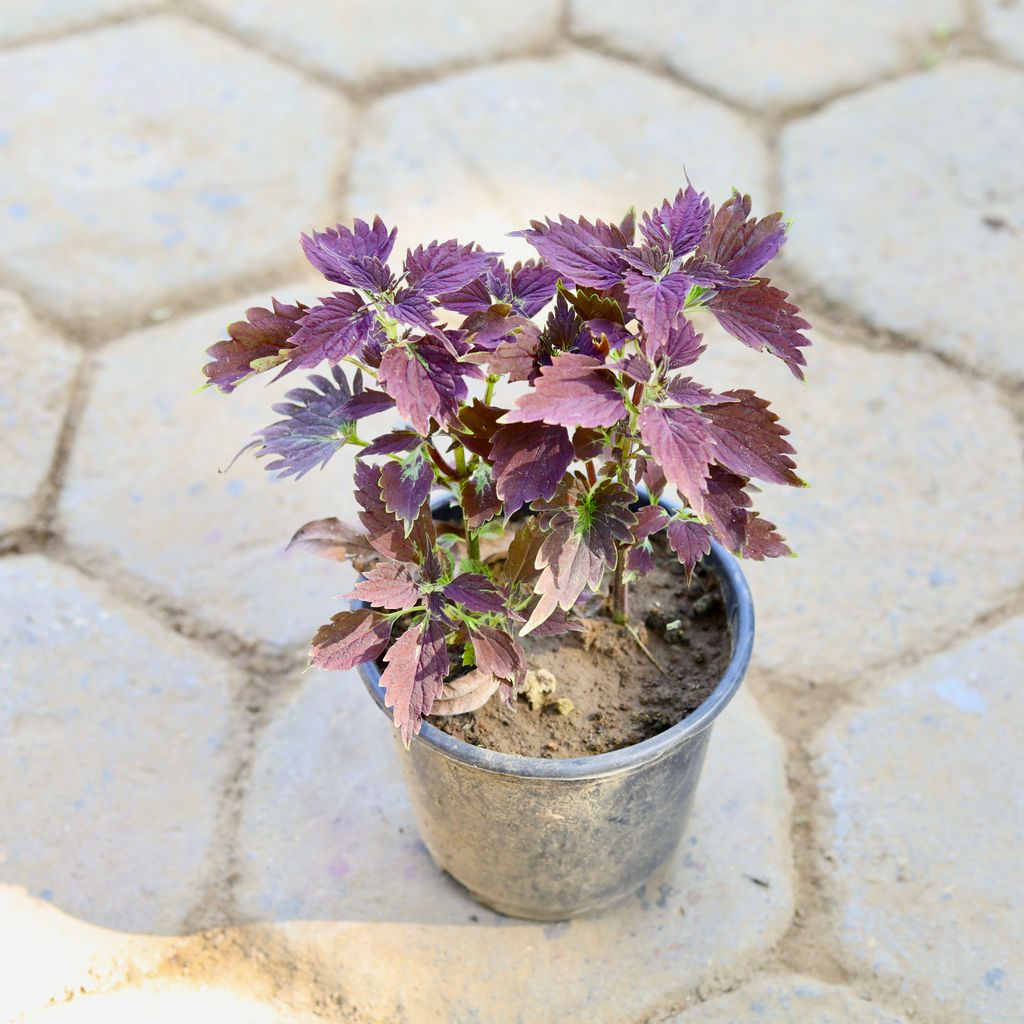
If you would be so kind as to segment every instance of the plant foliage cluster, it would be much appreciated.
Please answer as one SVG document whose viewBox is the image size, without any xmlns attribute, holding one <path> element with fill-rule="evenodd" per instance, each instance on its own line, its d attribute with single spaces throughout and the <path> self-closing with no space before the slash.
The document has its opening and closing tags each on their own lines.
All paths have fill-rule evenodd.
<svg viewBox="0 0 1024 1024">
<path fill-rule="evenodd" d="M 741 343 L 781 358 L 797 378 L 803 377 L 806 320 L 761 271 L 783 246 L 787 228 L 780 214 L 753 217 L 750 198 L 735 193 L 718 208 L 690 185 L 638 219 L 632 211 L 619 223 L 546 218 L 517 233 L 531 243 L 540 258 L 508 267 L 499 254 L 453 240 L 418 246 L 392 261 L 396 235 L 377 218 L 301 237 L 306 257 L 336 289 L 313 306 L 280 303 L 248 310 L 209 351 L 207 381 L 227 393 L 256 374 L 328 368 L 273 408 L 280 417 L 251 443 L 270 471 L 297 478 L 326 463 L 346 444 L 358 449 L 354 479 L 361 529 L 331 518 L 308 523 L 292 543 L 328 558 L 352 560 L 365 574 L 348 596 L 364 604 L 334 616 L 312 639 L 311 659 L 326 669 L 345 669 L 381 658 L 386 701 L 407 744 L 429 713 L 477 706 L 493 692 L 511 701 L 527 672 L 520 637 L 578 629 L 571 614 L 578 601 L 607 587 L 614 617 L 628 620 L 627 584 L 653 570 L 652 537 L 660 531 L 689 573 L 714 540 L 739 555 L 756 560 L 790 553 L 775 527 L 752 508 L 753 481 L 800 486 L 786 432 L 765 400 L 746 388 L 716 393 L 690 375 L 705 346 L 693 323 L 694 314 L 708 314 Z M 428 497 L 438 486 L 452 491 L 465 518 L 457 536 L 432 520 Z M 508 529 L 515 527 L 505 558 L 482 560 L 480 542 Z M 386 411 L 402 425 L 371 437 L 360 434 L 361 420 Z M 502 406 L 494 398 L 500 380 L 518 384 L 518 397 Z M 664 495 L 682 504 L 672 512 L 658 503 Z"/>
</svg>

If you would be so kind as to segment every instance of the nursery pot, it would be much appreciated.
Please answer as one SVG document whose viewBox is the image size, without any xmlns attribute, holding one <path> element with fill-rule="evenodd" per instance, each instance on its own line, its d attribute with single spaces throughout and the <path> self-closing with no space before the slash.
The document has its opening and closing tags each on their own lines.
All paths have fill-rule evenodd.
<svg viewBox="0 0 1024 1024">
<path fill-rule="evenodd" d="M 712 725 L 739 688 L 750 658 L 754 634 L 754 613 L 750 593 L 737 561 L 714 542 L 709 559 L 721 582 L 730 629 L 731 656 L 725 672 L 707 699 L 683 720 L 651 739 L 608 753 L 568 759 L 544 759 L 500 753 L 466 743 L 425 722 L 407 751 L 396 737 L 404 777 L 422 838 L 437 866 L 460 882 L 482 904 L 506 915 L 537 920 L 561 920 L 609 905 L 634 891 L 671 856 L 682 837 L 703 763 Z M 359 668 L 373 699 L 387 715 L 378 666 L 371 662 Z M 432 503 L 437 519 L 452 515 L 450 497 Z"/>
</svg>

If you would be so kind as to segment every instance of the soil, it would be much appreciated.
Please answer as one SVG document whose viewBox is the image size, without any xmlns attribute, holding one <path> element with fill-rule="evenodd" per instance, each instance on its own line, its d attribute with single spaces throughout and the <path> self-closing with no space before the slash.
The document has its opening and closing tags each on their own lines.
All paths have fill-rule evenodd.
<svg viewBox="0 0 1024 1024">
<path fill-rule="evenodd" d="M 651 662 L 632 636 L 603 612 L 581 620 L 585 631 L 551 638 L 523 638 L 530 670 L 524 687 L 511 708 L 495 697 L 476 712 L 429 719 L 437 728 L 470 743 L 504 753 L 550 758 L 578 757 L 620 749 L 654 736 L 682 720 L 705 700 L 722 676 L 731 655 L 731 642 L 720 582 L 711 568 L 699 565 L 689 586 L 683 569 L 661 538 L 655 538 L 656 571 L 630 587 L 631 620 L 640 638 L 664 672 Z"/>
</svg>

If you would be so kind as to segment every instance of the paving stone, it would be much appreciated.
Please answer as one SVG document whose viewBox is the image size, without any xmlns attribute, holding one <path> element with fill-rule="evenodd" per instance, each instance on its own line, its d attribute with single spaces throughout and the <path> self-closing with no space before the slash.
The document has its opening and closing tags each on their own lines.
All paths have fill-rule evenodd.
<svg viewBox="0 0 1024 1024">
<path fill-rule="evenodd" d="M 87 922 L 123 930 L 175 931 L 196 899 L 217 816 L 218 790 L 227 770 L 229 753 L 225 745 L 230 689 L 240 682 L 225 665 L 121 604 L 75 572 L 35 555 L 0 560 L 0 677 L 13 683 L 0 691 L 0 784 L 4 813 L 0 821 L 0 882 L 15 884 Z"/>
<path fill-rule="evenodd" d="M 0 467 L 0 532 L 32 525 L 35 513 L 34 500 L 50 468 L 68 405 L 71 383 L 81 355 L 74 348 L 36 323 L 22 301 L 10 292 L 0 291 L 0 403 L 0 425 L 4 439 L 4 457 Z"/>
<path fill-rule="evenodd" d="M 954 0 L 862 0 L 855 4 L 826 5 L 812 0 L 793 0 L 783 5 L 767 0 L 747 0 L 740 13 L 730 5 L 711 5 L 690 0 L 667 4 L 652 0 L 634 0 L 626 18 L 617 0 L 572 0 L 572 29 L 577 35 L 595 39 L 619 52 L 663 65 L 712 92 L 755 109 L 805 104 L 860 85 L 905 67 L 913 52 L 943 38 L 963 23 L 963 7 Z"/>
<path fill-rule="evenodd" d="M 0 140 L 6 172 L 0 179 L 0 218 L 5 236 L 0 269 L 39 306 L 83 329 L 108 336 L 113 329 L 167 303 L 176 294 L 302 259 L 296 238 L 301 229 L 328 221 L 335 210 L 331 197 L 347 151 L 350 110 L 340 97 L 210 31 L 172 17 L 159 17 L 8 53 L 0 58 L 0 93 L 20 98 L 0 115 Z"/>
<path fill-rule="evenodd" d="M 787 925 L 792 909 L 787 791 L 783 747 L 749 697 L 740 696 L 717 723 L 688 835 L 670 868 L 618 908 L 569 923 L 543 925 L 503 918 L 475 904 L 463 890 L 434 868 L 419 838 L 402 785 L 391 726 L 371 701 L 355 673 L 310 673 L 263 735 L 256 754 L 239 839 L 243 860 L 237 896 L 244 917 L 275 921 L 300 962 L 340 989 L 357 1020 L 449 1021 L 482 1019 L 493 1023 L 520 1020 L 524 1007 L 543 1006 L 545 1020 L 636 1021 L 653 1007 L 715 975 L 732 975 L 773 945 Z M 750 881 L 750 875 L 766 880 L 768 888 Z"/>
<path fill-rule="evenodd" d="M 988 1024 L 1018 1024 L 1024 1004 L 1024 949 L 1020 941 L 1020 923 L 1024 914 L 1024 871 L 1020 855 L 1024 837 L 1024 765 L 1019 752 L 1024 730 L 1024 701 L 1018 668 L 1024 661 L 1024 618 L 1017 618 L 917 667 L 832 723 L 819 739 L 818 752 L 829 816 L 824 825 L 831 849 L 830 869 L 840 942 L 849 963 L 940 1006 L 945 1019 Z"/>
<path fill-rule="evenodd" d="M 62 32 L 83 27 L 103 19 L 144 11 L 156 7 L 160 0 L 5 0 L 3 7 L 3 18 L 0 22 L 0 43 L 12 43 L 56 32 Z"/>
<path fill-rule="evenodd" d="M 5 885 L 0 882 L 0 961 L 3 965 L 3 983 L 0 987 L 0 1020 L 21 1024 L 29 1014 L 55 1001 L 69 999 L 84 990 L 96 991 L 122 983 L 132 971 L 149 971 L 156 967 L 166 952 L 164 940 L 145 935 L 124 934 L 79 920 L 48 902 L 30 894 L 19 885 Z M 0 879 L 5 874 L 0 861 Z"/>
<path fill-rule="evenodd" d="M 59 1005 L 27 1018 L 24 1024 L 136 1024 L 141 1021 L 151 1024 L 180 1024 L 183 1020 L 196 1024 L 315 1024 L 324 1018 L 297 1013 L 290 1008 L 275 1006 L 223 988 L 219 989 L 203 985 L 201 990 L 183 986 L 152 989 L 128 989 L 113 993 L 78 998 L 67 1004 Z"/>
<path fill-rule="evenodd" d="M 874 325 L 910 334 L 923 343 L 994 375 L 1024 376 L 1024 306 L 1011 300 L 1024 276 L 1024 213 L 1018 200 L 1024 188 L 1024 74 L 978 60 L 968 60 L 895 82 L 838 102 L 785 130 L 781 142 L 784 209 L 796 219 L 787 259 L 829 296 L 863 313 Z"/>
<path fill-rule="evenodd" d="M 105 572 L 125 572 L 214 627 L 231 630 L 250 641 L 282 645 L 305 645 L 317 627 L 344 606 L 333 598 L 351 587 L 350 567 L 283 550 L 299 525 L 330 514 L 357 521 L 351 482 L 353 462 L 348 449 L 336 455 L 324 472 L 314 471 L 301 480 L 279 480 L 248 452 L 226 473 L 220 472 L 256 431 L 280 418 L 271 408 L 287 390 L 304 385 L 307 375 L 300 372 L 268 386 L 258 379 L 245 384 L 228 397 L 210 389 L 195 395 L 206 348 L 224 335 L 225 324 L 240 318 L 248 306 L 269 304 L 269 291 L 190 317 L 133 334 L 104 349 L 97 360 L 94 384 L 79 424 L 59 505 L 59 522 L 69 541 L 101 562 Z M 274 291 L 284 301 L 316 296 L 307 283 Z"/>
<path fill-rule="evenodd" d="M 794 1024 L 906 1024 L 906 1018 L 894 1015 L 856 996 L 847 989 L 824 984 L 808 977 L 793 975 L 758 979 L 727 995 L 712 999 L 667 1020 L 665 1024 Z"/>
<path fill-rule="evenodd" d="M 867 351 L 813 331 L 806 385 L 796 381 L 778 359 L 749 350 L 716 327 L 704 331 L 709 350 L 695 368 L 697 379 L 719 388 L 750 387 L 769 400 L 791 431 L 800 473 L 809 489 L 765 485 L 754 502 L 788 539 L 799 557 L 741 564 L 753 589 L 758 622 L 754 661 L 779 675 L 828 683 L 867 679 L 866 668 L 910 651 L 928 648 L 1002 602 L 1024 579 L 1024 474 L 1018 428 L 992 387 L 968 381 L 924 354 Z"/>
<path fill-rule="evenodd" d="M 203 6 L 229 29 L 289 60 L 298 61 L 350 85 L 364 88 L 418 74 L 434 72 L 459 63 L 481 62 L 553 41 L 559 27 L 561 0 L 526 0 L 511 5 L 497 0 L 448 0 L 420 5 L 385 4 L 364 0 L 339 4 L 330 0 L 305 0 L 301 18 L 296 18 L 294 9 L 275 0 L 201 0 Z"/>
<path fill-rule="evenodd" d="M 1019 0 L 980 0 L 980 6 L 983 31 L 991 43 L 1008 58 L 1024 62 L 1024 7 Z"/>
<path fill-rule="evenodd" d="M 572 51 L 557 58 L 512 61 L 493 68 L 461 74 L 381 100 L 370 108 L 366 124 L 374 126 L 357 147 L 350 175 L 350 208 L 361 217 L 377 213 L 399 227 L 401 244 L 455 236 L 518 254 L 532 255 L 529 245 L 505 235 L 538 217 L 562 213 L 619 218 L 631 204 L 648 209 L 685 182 L 684 167 L 696 185 L 723 198 L 734 184 L 763 197 L 767 157 L 759 137 L 740 116 L 709 99 L 616 61 Z"/>
</svg>

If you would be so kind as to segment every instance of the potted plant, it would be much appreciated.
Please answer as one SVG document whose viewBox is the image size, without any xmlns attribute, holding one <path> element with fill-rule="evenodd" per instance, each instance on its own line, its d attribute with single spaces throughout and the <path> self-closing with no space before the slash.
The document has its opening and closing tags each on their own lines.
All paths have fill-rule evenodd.
<svg viewBox="0 0 1024 1024">
<path fill-rule="evenodd" d="M 742 344 L 774 354 L 802 378 L 807 322 L 761 271 L 783 246 L 787 228 L 780 214 L 754 218 L 749 197 L 734 194 L 716 209 L 689 184 L 638 221 L 632 211 L 619 223 L 547 218 L 520 232 L 541 258 L 507 268 L 499 254 L 453 240 L 410 248 L 398 269 L 389 264 L 396 237 L 378 218 L 301 237 L 306 257 L 338 289 L 312 306 L 279 303 L 248 311 L 209 352 L 207 381 L 226 393 L 255 374 L 331 368 L 273 408 L 281 417 L 250 444 L 278 475 L 301 477 L 349 444 L 358 448 L 354 482 L 361 529 L 329 517 L 304 525 L 291 543 L 328 559 L 350 559 L 364 575 L 347 596 L 356 603 L 315 632 L 310 661 L 326 669 L 359 668 L 371 694 L 398 727 L 405 777 L 424 840 L 436 862 L 487 905 L 517 916 L 556 920 L 603 905 L 633 890 L 673 851 L 682 833 L 712 723 L 742 682 L 753 639 L 753 606 L 733 553 L 756 560 L 790 553 L 774 526 L 751 508 L 752 480 L 800 486 L 786 434 L 766 401 L 745 388 L 716 393 L 690 376 L 704 346 L 692 318 L 709 314 Z M 371 437 L 361 424 L 378 412 L 404 421 Z"/>
</svg>

